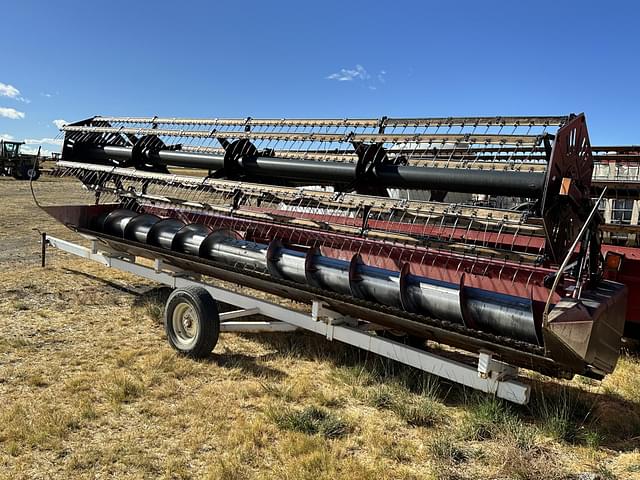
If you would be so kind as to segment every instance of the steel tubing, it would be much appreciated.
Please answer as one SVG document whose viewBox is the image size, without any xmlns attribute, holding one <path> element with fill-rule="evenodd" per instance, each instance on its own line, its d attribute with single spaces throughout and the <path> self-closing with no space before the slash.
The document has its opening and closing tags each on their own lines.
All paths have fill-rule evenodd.
<svg viewBox="0 0 640 480">
<path fill-rule="evenodd" d="M 503 335 L 535 344 L 539 344 L 532 300 L 464 286 L 464 279 L 458 284 L 436 280 L 411 274 L 407 265 L 399 272 L 363 264 L 359 255 L 354 255 L 350 261 L 324 256 L 316 249 L 301 251 L 288 248 L 276 239 L 267 244 L 249 241 L 228 230 L 211 231 L 209 227 L 199 224 L 186 224 L 174 218 L 161 219 L 156 216 L 119 209 L 103 215 L 93 223 L 101 232 L 166 249 L 210 259 L 226 265 L 269 273 L 275 280 L 284 279 L 378 303 L 464 325 L 468 327 Z"/>
<path fill-rule="evenodd" d="M 455 192 L 500 195 L 531 198 L 541 196 L 545 179 L 545 172 L 529 172 L 456 168 L 446 168 L 381 164 L 374 167 L 366 178 L 358 178 L 356 163 L 321 161 L 258 156 L 256 157 L 242 157 L 233 165 L 233 169 L 241 174 L 261 178 L 280 179 L 326 185 L 340 185 L 351 184 L 359 180 L 384 188 L 416 189 L 423 190 L 442 190 Z M 146 160 L 159 165 L 195 168 L 215 171 L 225 167 L 224 156 L 220 155 L 170 150 L 145 152 Z M 132 160 L 132 148 L 115 146 L 88 148 L 85 153 L 92 160 L 105 161 L 111 159 L 127 162 Z"/>
<path fill-rule="evenodd" d="M 498 195 L 521 197 L 536 197 L 541 194 L 544 184 L 545 174 L 541 172 L 522 172 L 495 170 L 486 170 L 462 168 L 445 168 L 387 165 L 381 165 L 375 168 L 375 176 L 380 184 L 393 188 L 399 188 L 429 190 L 443 190 L 456 192 Z"/>
</svg>

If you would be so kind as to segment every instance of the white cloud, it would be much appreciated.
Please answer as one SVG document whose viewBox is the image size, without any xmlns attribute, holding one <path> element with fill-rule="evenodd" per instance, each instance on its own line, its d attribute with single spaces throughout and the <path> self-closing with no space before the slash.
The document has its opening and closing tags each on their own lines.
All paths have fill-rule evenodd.
<svg viewBox="0 0 640 480">
<path fill-rule="evenodd" d="M 369 74 L 363 66 L 358 64 L 352 69 L 342 69 L 338 72 L 332 74 L 326 77 L 327 79 L 341 81 L 366 80 L 370 78 Z"/>
<path fill-rule="evenodd" d="M 32 155 L 36 155 L 38 152 L 39 147 L 32 147 L 27 145 L 23 145 L 20 149 L 20 152 L 25 154 Z M 39 152 L 41 157 L 50 157 L 53 152 L 52 150 L 40 148 L 40 152 Z"/>
<path fill-rule="evenodd" d="M 0 107 L 0 117 L 3 117 L 11 119 L 22 119 L 25 117 L 25 113 L 17 110 L 13 108 L 5 107 Z"/>
<path fill-rule="evenodd" d="M 362 65 L 358 64 L 353 69 L 343 69 L 326 77 L 326 79 L 340 81 L 358 81 L 364 83 L 370 91 L 375 91 L 380 86 L 384 85 L 386 82 L 386 78 L 387 70 L 379 70 L 377 74 L 370 74 Z"/>
<path fill-rule="evenodd" d="M 60 152 L 62 145 L 62 139 L 45 137 L 37 139 L 30 138 L 24 139 L 24 145 L 20 148 L 23 153 L 34 155 L 38 153 L 38 149 L 40 149 L 40 155 L 46 157 L 51 156 L 52 152 Z M 48 148 L 42 148 L 43 145 Z"/>
<path fill-rule="evenodd" d="M 16 99 L 20 97 L 20 91 L 15 87 L 11 85 L 0 82 L 0 96 L 5 96 L 7 97 Z"/>
<path fill-rule="evenodd" d="M 28 138 L 23 140 L 25 145 L 49 145 L 62 146 L 63 142 L 61 138 L 44 137 L 42 138 Z M 0 139 L 10 141 L 15 141 L 15 136 L 8 134 L 0 134 Z"/>
<path fill-rule="evenodd" d="M 56 127 L 56 128 L 60 129 L 69 122 L 63 119 L 57 119 L 52 121 L 52 122 Z"/>
<path fill-rule="evenodd" d="M 63 142 L 61 138 L 54 138 L 47 137 L 43 138 L 38 139 L 28 138 L 23 141 L 27 145 L 39 145 L 44 144 L 51 145 L 62 146 Z"/>
<path fill-rule="evenodd" d="M 17 88 L 12 85 L 0 82 L 0 96 L 4 96 L 9 98 L 27 103 L 31 101 L 21 96 L 20 92 Z"/>
</svg>

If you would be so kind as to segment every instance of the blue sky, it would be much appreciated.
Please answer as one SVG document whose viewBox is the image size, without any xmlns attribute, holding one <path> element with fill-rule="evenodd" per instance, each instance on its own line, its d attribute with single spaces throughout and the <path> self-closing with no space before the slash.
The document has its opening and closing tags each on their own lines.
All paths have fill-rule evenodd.
<svg viewBox="0 0 640 480">
<path fill-rule="evenodd" d="M 542 1 L 370 2 L 326 1 L 271 2 L 247 0 L 241 2 L 169 1 L 21 1 L 4 2 L 0 44 L 2 48 L 0 75 L 0 134 L 20 139 L 47 140 L 57 136 L 54 120 L 72 121 L 96 115 L 219 117 L 346 117 L 562 114 L 585 111 L 593 144 L 640 144 L 640 35 L 638 31 L 640 1 Z M 54 151 L 57 145 L 45 142 L 44 147 Z"/>
</svg>

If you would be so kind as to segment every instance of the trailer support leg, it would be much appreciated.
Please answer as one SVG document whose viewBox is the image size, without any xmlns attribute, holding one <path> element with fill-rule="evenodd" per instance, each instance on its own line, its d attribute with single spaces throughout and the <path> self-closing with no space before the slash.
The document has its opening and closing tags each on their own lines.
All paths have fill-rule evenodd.
<svg viewBox="0 0 640 480">
<path fill-rule="evenodd" d="M 41 267 L 45 269 L 46 263 L 46 253 L 47 243 L 48 241 L 46 232 L 42 232 L 41 235 Z"/>
</svg>

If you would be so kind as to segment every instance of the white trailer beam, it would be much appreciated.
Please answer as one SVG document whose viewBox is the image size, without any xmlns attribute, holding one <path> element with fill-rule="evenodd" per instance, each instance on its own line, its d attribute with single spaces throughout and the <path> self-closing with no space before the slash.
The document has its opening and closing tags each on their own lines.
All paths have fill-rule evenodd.
<svg viewBox="0 0 640 480">
<path fill-rule="evenodd" d="M 473 366 L 433 353 L 401 344 L 372 334 L 366 320 L 345 317 L 328 309 L 319 301 L 313 301 L 310 313 L 298 311 L 270 302 L 221 288 L 202 281 L 197 273 L 182 270 L 158 260 L 150 267 L 137 263 L 134 257 L 111 251 L 98 251 L 102 246 L 96 241 L 88 248 L 58 238 L 45 235 L 47 245 L 83 258 L 98 262 L 108 267 L 127 272 L 173 288 L 180 288 L 195 285 L 205 288 L 214 299 L 236 306 L 242 310 L 221 313 L 221 332 L 279 332 L 303 329 L 322 335 L 328 339 L 342 342 L 419 369 L 426 372 L 518 404 L 527 404 L 530 394 L 530 386 L 517 380 L 517 368 L 493 359 L 490 352 L 479 352 L 477 366 Z M 275 321 L 247 322 L 230 320 L 256 314 L 271 318 Z"/>
</svg>

